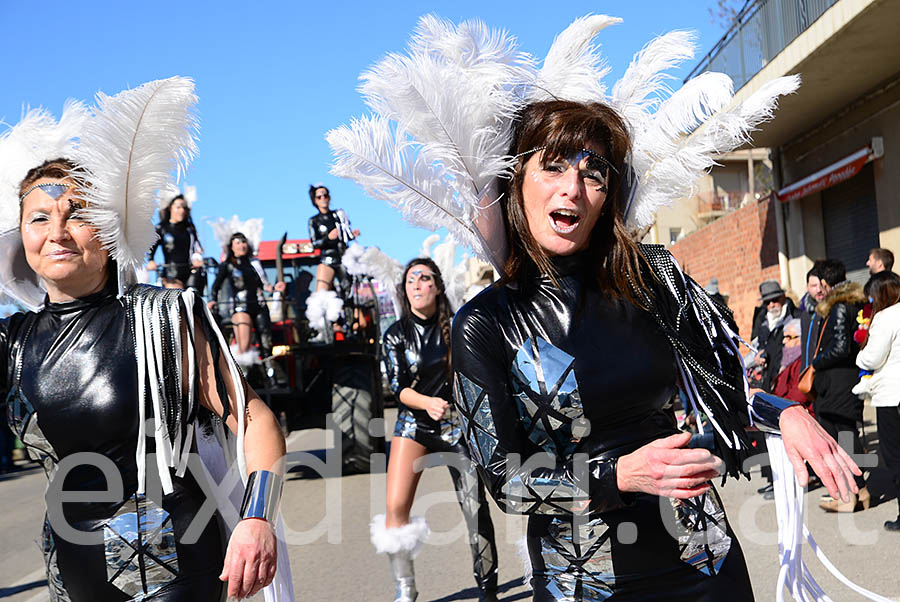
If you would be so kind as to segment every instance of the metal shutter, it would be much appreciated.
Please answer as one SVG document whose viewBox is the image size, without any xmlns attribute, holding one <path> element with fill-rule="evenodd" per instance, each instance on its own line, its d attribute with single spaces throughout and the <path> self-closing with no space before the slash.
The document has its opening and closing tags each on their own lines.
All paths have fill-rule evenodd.
<svg viewBox="0 0 900 602">
<path fill-rule="evenodd" d="M 879 234 L 873 170 L 872 163 L 868 163 L 855 177 L 821 192 L 822 211 L 826 252 L 827 257 L 842 261 L 846 265 L 848 279 L 856 282 L 865 283 L 870 275 L 865 264 L 871 249 L 879 246 Z"/>
</svg>

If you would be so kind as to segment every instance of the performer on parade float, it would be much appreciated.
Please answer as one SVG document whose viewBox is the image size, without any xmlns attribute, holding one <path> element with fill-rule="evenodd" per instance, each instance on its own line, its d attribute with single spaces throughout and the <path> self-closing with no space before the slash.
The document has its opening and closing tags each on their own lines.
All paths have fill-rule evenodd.
<svg viewBox="0 0 900 602">
<path fill-rule="evenodd" d="M 386 514 L 376 516 L 371 523 L 372 541 L 378 552 L 388 554 L 396 587 L 395 602 L 412 602 L 418 596 L 412 562 L 429 532 L 423 517 L 409 517 L 421 471 L 414 468 L 415 461 L 430 453 L 452 453 L 462 464 L 448 464 L 467 527 L 473 559 L 473 571 L 479 591 L 479 600 L 497 601 L 497 552 L 487 499 L 464 443 L 457 413 L 451 408 L 450 361 L 449 337 L 452 312 L 441 274 L 436 264 L 430 258 L 416 258 L 406 265 L 398 291 L 402 315 L 384 334 L 385 366 L 390 385 L 398 401 L 399 410 L 391 446 L 387 476 Z"/>
<path fill-rule="evenodd" d="M 360 235 L 360 230 L 351 228 L 346 214 L 342 209 L 330 210 L 330 193 L 328 188 L 322 185 L 314 185 L 309 187 L 309 193 L 312 204 L 319 212 L 308 219 L 310 237 L 313 247 L 321 251 L 321 258 L 316 273 L 316 285 L 315 292 L 334 289 L 333 283 L 336 269 L 341 263 L 341 258 L 349 243 Z"/>
<path fill-rule="evenodd" d="M 267 600 L 293 600 L 290 574 L 278 512 L 285 448 L 277 421 L 241 376 L 203 302 L 192 290 L 176 291 L 135 284 L 135 274 L 155 236 L 151 221 L 156 191 L 167 188 L 168 175 L 196 152 L 193 81 L 177 77 L 148 83 L 111 97 L 101 95 L 92 114 L 79 103 L 69 103 L 58 123 L 45 110 L 31 110 L 17 126 L 0 135 L 0 281 L 4 292 L 29 309 L 0 322 L 0 368 L 10 424 L 32 458 L 42 463 L 48 476 L 47 511 L 41 542 L 52 601 L 130 600 L 215 600 L 252 595 L 266 587 Z M 217 485 L 228 481 L 247 484 L 239 513 L 231 489 Z M 206 495 L 213 495 L 218 512 L 207 513 Z"/>
<path fill-rule="evenodd" d="M 285 291 L 285 282 L 279 282 L 273 286 L 265 277 L 265 273 L 258 259 L 253 256 L 255 251 L 244 232 L 235 231 L 228 238 L 225 246 L 225 258 L 219 265 L 218 271 L 211 289 L 209 308 L 215 309 L 221 288 L 227 281 L 231 297 L 227 308 L 231 313 L 235 342 L 234 355 L 240 364 L 258 363 L 258 357 L 250 358 L 251 352 L 252 332 L 255 328 L 260 347 L 260 355 L 264 358 L 270 358 L 272 350 L 271 320 L 264 293 L 276 291 L 281 292 Z M 275 385 L 274 372 L 267 374 L 271 383 Z M 258 245 L 258 234 L 253 241 Z"/>
<path fill-rule="evenodd" d="M 471 455 L 496 502 L 507 512 L 528 514 L 527 547 L 535 601 L 663 600 L 753 600 L 745 562 L 711 481 L 720 474 L 747 475 L 743 460 L 750 454 L 747 425 L 770 431 L 769 447 L 776 470 L 776 494 L 784 553 L 778 588 L 785 584 L 795 593 L 820 591 L 801 560 L 798 522 L 808 461 L 833 496 L 847 498 L 859 468 L 800 405 L 765 394 L 749 398 L 732 314 L 712 301 L 661 246 L 634 244 L 629 233 L 652 222 L 657 208 L 690 193 L 691 182 L 712 165 L 714 156 L 743 144 L 757 125 L 771 116 L 778 96 L 797 89 L 798 77 L 774 79 L 733 108 L 731 80 L 722 74 L 703 74 L 661 102 L 652 95 L 663 87 L 664 70 L 693 54 L 692 37 L 677 31 L 648 43 L 608 95 L 602 81 L 606 71 L 592 41 L 600 30 L 621 20 L 601 15 L 579 19 L 558 36 L 543 63 L 521 53 L 512 37 L 471 20 L 457 25 L 429 16 L 422 18 L 405 55 L 391 54 L 362 75 L 361 91 L 373 114 L 327 133 L 336 158 L 331 173 L 355 179 L 369 194 L 387 200 L 416 225 L 445 228 L 494 265 L 504 277 L 458 311 L 451 340 L 455 400 Z M 715 451 L 685 448 L 692 436 L 678 431 L 671 403 L 680 387 L 693 411 L 705 413 L 715 434 Z"/>
<path fill-rule="evenodd" d="M 159 223 L 156 228 L 158 238 L 147 254 L 149 260 L 146 267 L 148 271 L 155 271 L 158 267 L 154 259 L 156 251 L 161 246 L 164 258 L 162 284 L 166 288 L 184 289 L 190 287 L 200 292 L 204 290 L 203 249 L 198 238 L 196 228 L 191 217 L 191 205 L 185 195 L 180 192 L 159 207 Z"/>
</svg>

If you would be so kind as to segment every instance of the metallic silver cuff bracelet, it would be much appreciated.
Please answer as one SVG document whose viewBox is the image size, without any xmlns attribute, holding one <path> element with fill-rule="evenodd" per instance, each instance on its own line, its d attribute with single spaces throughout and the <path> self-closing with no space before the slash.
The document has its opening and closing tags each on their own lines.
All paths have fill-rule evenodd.
<svg viewBox="0 0 900 602">
<path fill-rule="evenodd" d="M 780 433 L 779 419 L 782 412 L 786 409 L 793 406 L 800 405 L 799 403 L 767 393 L 755 393 L 751 399 L 750 406 L 753 425 L 757 427 L 760 431 L 772 433 Z"/>
<path fill-rule="evenodd" d="M 249 476 L 240 512 L 241 519 L 252 518 L 264 519 L 273 524 L 277 516 L 283 487 L 283 478 L 278 474 L 263 470 L 253 471 Z"/>
</svg>

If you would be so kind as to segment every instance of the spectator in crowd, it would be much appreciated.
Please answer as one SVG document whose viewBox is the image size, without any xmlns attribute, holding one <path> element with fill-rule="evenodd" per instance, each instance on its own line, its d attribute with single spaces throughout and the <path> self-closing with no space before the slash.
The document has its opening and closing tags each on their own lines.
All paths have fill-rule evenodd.
<svg viewBox="0 0 900 602">
<path fill-rule="evenodd" d="M 800 317 L 800 311 L 795 306 L 793 301 L 787 297 L 785 292 L 776 280 L 766 280 L 759 285 L 762 304 L 766 311 L 759 314 L 754 330 L 761 359 L 764 363 L 761 382 L 761 388 L 768 392 L 772 392 L 772 386 L 781 368 L 783 327 L 787 321 Z"/>
<path fill-rule="evenodd" d="M 709 282 L 705 289 L 705 290 L 710 297 L 724 307 L 728 307 L 726 296 L 722 295 L 719 288 L 719 279 L 714 276 Z"/>
<path fill-rule="evenodd" d="M 805 395 L 797 388 L 801 371 L 802 354 L 801 331 L 801 323 L 799 318 L 792 318 L 784 324 L 782 336 L 782 356 L 778 372 L 772 384 L 772 394 L 803 404 L 810 411 L 811 404 Z"/>
<path fill-rule="evenodd" d="M 872 277 L 867 285 L 872 301 L 872 320 L 868 332 L 868 336 L 855 362 L 861 369 L 874 371 L 867 384 L 866 391 L 876 412 L 880 454 L 883 459 L 884 467 L 891 473 L 896 492 L 900 492 L 900 414 L 897 409 L 900 402 L 900 303 L 900 277 L 890 271 L 882 271 Z M 884 528 L 890 531 L 900 531 L 900 514 L 896 520 L 884 522 Z"/>
<path fill-rule="evenodd" d="M 818 276 L 826 297 L 816 307 L 817 316 L 813 323 L 813 329 L 818 333 L 821 328 L 821 342 L 818 352 L 811 360 L 815 373 L 813 386 L 816 396 L 813 406 L 815 416 L 824 429 L 852 454 L 862 454 L 862 444 L 857 424 L 862 421 L 863 402 L 851 391 L 858 380 L 858 369 L 855 362 L 859 348 L 853 337 L 856 327 L 856 315 L 866 300 L 861 284 L 847 281 L 844 263 L 828 258 L 820 266 Z M 820 502 L 820 506 L 827 511 L 852 512 L 860 507 L 867 508 L 871 501 L 862 476 L 856 478 L 860 494 L 850 494 L 849 502 L 827 497 Z"/>
<path fill-rule="evenodd" d="M 890 250 L 883 248 L 873 248 L 870 252 L 866 265 L 869 269 L 871 276 L 884 271 L 891 271 L 894 263 L 894 258 L 893 254 Z"/>
<path fill-rule="evenodd" d="M 802 298 L 800 303 L 801 337 L 801 370 L 809 364 L 809 356 L 814 350 L 819 331 L 812 329 L 816 306 L 824 299 L 825 293 L 821 286 L 818 271 L 822 264 L 823 260 L 817 260 L 807 274 L 807 291 Z"/>
</svg>

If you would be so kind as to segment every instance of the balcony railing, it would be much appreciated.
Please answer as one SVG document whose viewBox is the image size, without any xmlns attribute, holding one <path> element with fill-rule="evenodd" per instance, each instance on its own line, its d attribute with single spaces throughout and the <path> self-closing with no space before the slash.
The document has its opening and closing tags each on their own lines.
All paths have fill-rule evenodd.
<svg viewBox="0 0 900 602">
<path fill-rule="evenodd" d="M 734 82 L 736 91 L 744 85 L 783 49 L 839 0 L 747 0 L 730 29 L 703 58 L 687 77 L 685 82 L 706 71 L 722 72 L 730 76 Z"/>
</svg>

